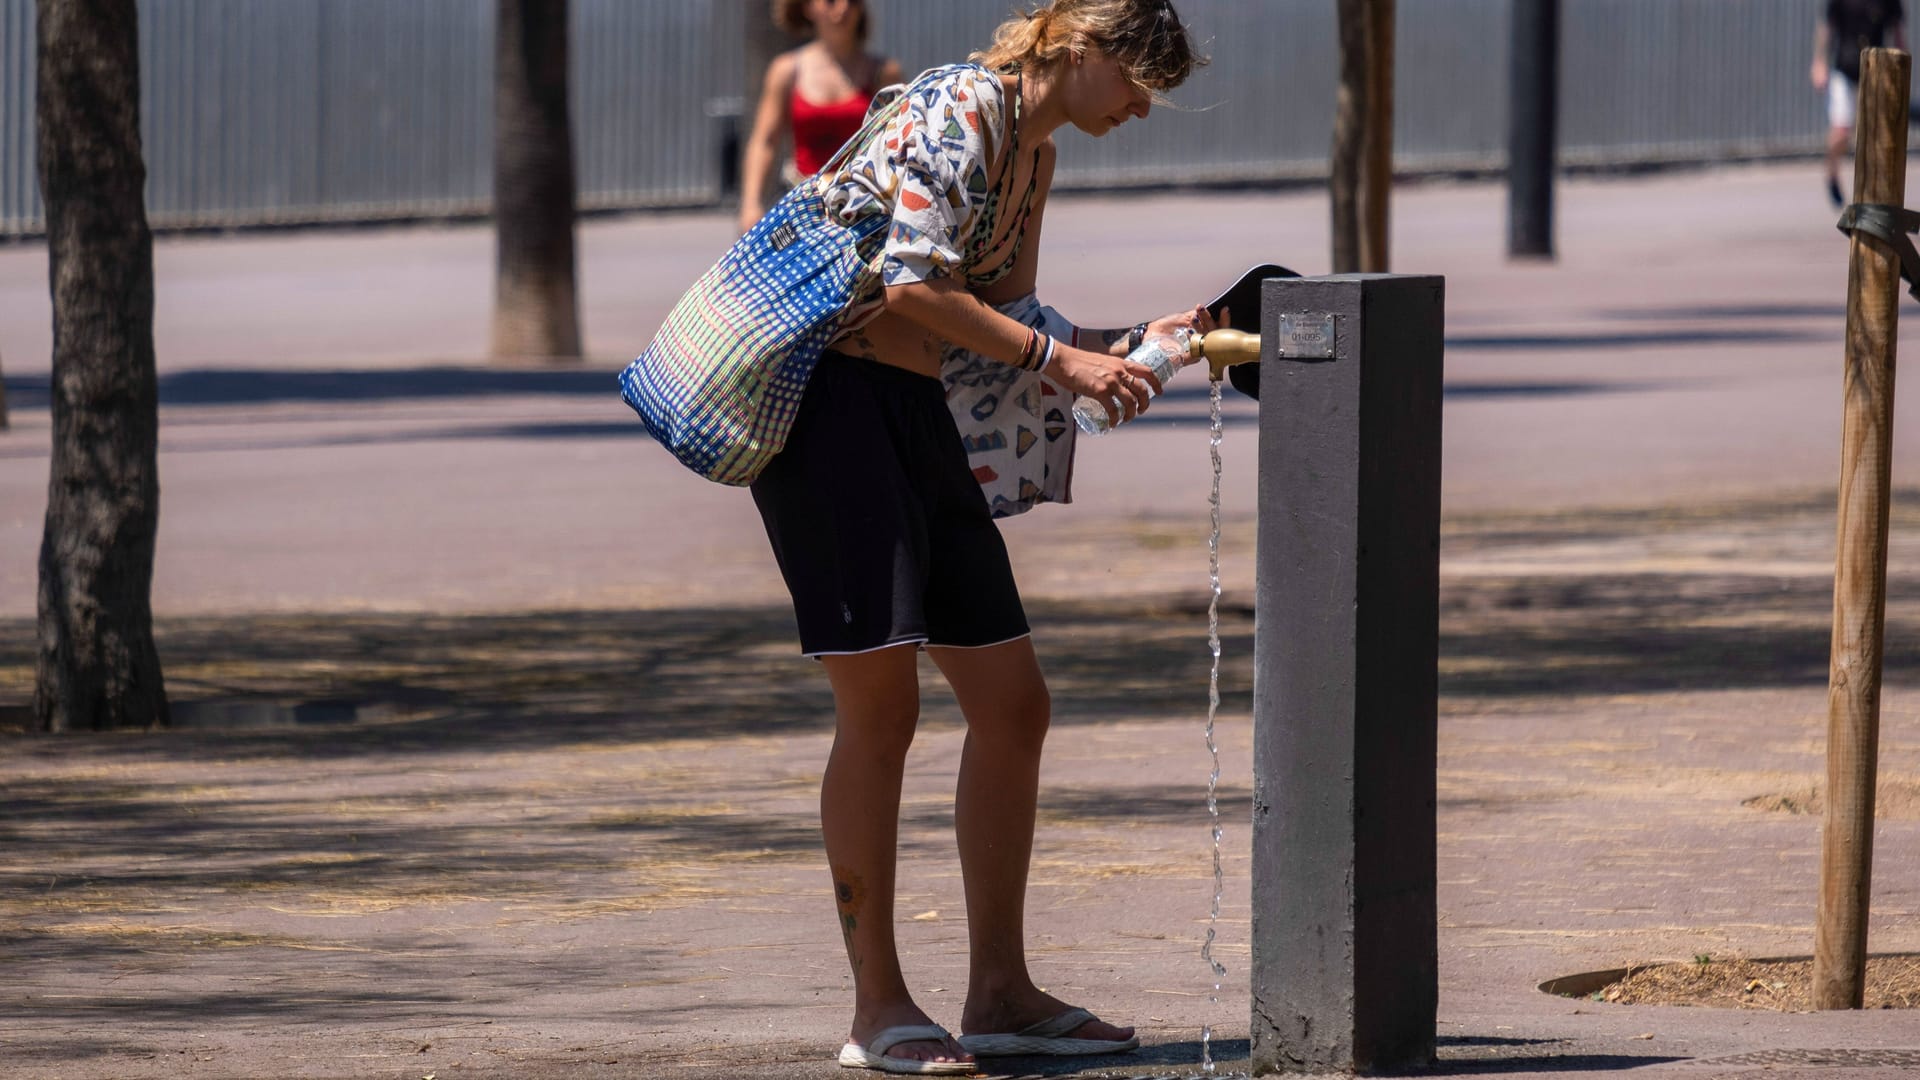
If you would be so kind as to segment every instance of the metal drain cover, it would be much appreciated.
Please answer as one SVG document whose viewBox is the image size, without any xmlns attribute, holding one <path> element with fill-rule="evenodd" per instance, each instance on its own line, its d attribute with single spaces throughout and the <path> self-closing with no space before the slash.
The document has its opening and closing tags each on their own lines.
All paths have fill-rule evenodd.
<svg viewBox="0 0 1920 1080">
<path fill-rule="evenodd" d="M 1697 1060 L 1694 1064 L 1720 1066 L 1780 1066 L 1863 1068 L 1868 1067 L 1888 1067 L 1920 1069 L 1920 1049 L 1782 1049 L 1751 1052 L 1731 1056 Z"/>
</svg>

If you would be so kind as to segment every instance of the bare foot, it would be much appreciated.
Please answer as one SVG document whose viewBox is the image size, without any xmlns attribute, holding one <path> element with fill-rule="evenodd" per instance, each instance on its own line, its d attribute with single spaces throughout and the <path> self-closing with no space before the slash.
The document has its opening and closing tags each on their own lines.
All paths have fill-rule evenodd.
<svg viewBox="0 0 1920 1080">
<path fill-rule="evenodd" d="M 1024 991 L 1003 993 L 988 1000 L 977 1001 L 970 997 L 963 1011 L 962 1032 L 968 1035 L 1016 1033 L 1032 1025 L 1065 1012 L 1073 1007 L 1031 986 Z M 1124 1041 L 1135 1036 L 1134 1028 L 1117 1026 L 1094 1018 L 1062 1036 L 1069 1038 L 1108 1041 Z"/>
<path fill-rule="evenodd" d="M 865 1048 L 873 1038 L 887 1028 L 933 1024 L 932 1020 L 911 1001 L 875 1009 L 870 1013 L 857 1013 L 850 1034 L 849 1041 Z M 883 1051 L 886 1057 L 916 1061 L 973 1063 L 975 1058 L 952 1039 L 943 1040 L 918 1040 L 900 1043 Z"/>
</svg>

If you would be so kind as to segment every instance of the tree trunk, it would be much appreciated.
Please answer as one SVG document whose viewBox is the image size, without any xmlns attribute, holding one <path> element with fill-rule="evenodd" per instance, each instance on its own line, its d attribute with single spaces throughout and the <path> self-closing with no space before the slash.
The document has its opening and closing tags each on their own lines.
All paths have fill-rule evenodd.
<svg viewBox="0 0 1920 1080">
<path fill-rule="evenodd" d="M 138 24 L 135 0 L 39 0 L 37 8 L 37 145 L 39 182 L 44 203 L 53 305 L 52 464 L 39 570 L 35 714 L 42 730 L 57 731 L 159 726 L 167 723 L 168 707 L 152 627 L 150 593 L 158 515 L 157 386 L 152 328 L 154 295 L 151 238 L 144 206 L 145 175 L 139 124 Z"/>
<path fill-rule="evenodd" d="M 1393 176 L 1392 157 L 1393 132 L 1395 0 L 1370 0 L 1368 34 L 1366 49 L 1368 95 L 1362 160 L 1359 270 L 1369 273 L 1386 273 L 1390 270 L 1389 200 Z"/>
<path fill-rule="evenodd" d="M 490 351 L 495 360 L 579 360 L 582 351 L 575 281 L 575 181 L 568 103 L 568 0 L 499 0 L 496 34 L 494 184 L 496 235 L 496 294 Z"/>
<path fill-rule="evenodd" d="M 1334 274 L 1360 271 L 1360 185 L 1368 100 L 1368 67 L 1366 58 L 1370 0 L 1338 0 L 1339 76 L 1330 160 L 1331 230 L 1331 263 Z"/>
</svg>

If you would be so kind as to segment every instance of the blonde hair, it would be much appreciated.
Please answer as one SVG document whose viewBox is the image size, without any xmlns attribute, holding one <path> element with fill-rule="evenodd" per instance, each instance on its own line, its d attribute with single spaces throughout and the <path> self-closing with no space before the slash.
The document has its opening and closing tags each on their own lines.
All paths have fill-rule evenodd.
<svg viewBox="0 0 1920 1080">
<path fill-rule="evenodd" d="M 1014 16 L 997 28 L 990 48 L 972 54 L 971 59 L 995 70 L 1047 70 L 1073 51 L 1092 46 L 1117 59 L 1131 81 L 1157 96 L 1182 84 L 1195 68 L 1209 61 L 1197 53 L 1170 0 L 1053 0 L 1045 5 Z"/>
<path fill-rule="evenodd" d="M 815 35 L 814 25 L 808 17 L 806 9 L 810 0 L 772 0 L 772 19 L 775 25 L 794 37 L 811 38 Z M 870 13 L 863 3 L 855 29 L 857 38 L 863 45 L 868 41 L 870 26 Z"/>
</svg>

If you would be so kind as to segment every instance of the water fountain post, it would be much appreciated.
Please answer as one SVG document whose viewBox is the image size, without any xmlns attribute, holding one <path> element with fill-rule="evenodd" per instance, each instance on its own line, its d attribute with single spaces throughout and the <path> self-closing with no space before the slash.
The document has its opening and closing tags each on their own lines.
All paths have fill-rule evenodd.
<svg viewBox="0 0 1920 1080">
<path fill-rule="evenodd" d="M 1265 281 L 1262 291 L 1254 719 L 1251 971 L 1253 1072 L 1362 1072 L 1425 1065 L 1434 1058 L 1437 1002 L 1436 791 L 1438 580 L 1444 279 L 1434 275 L 1341 275 Z"/>
</svg>

